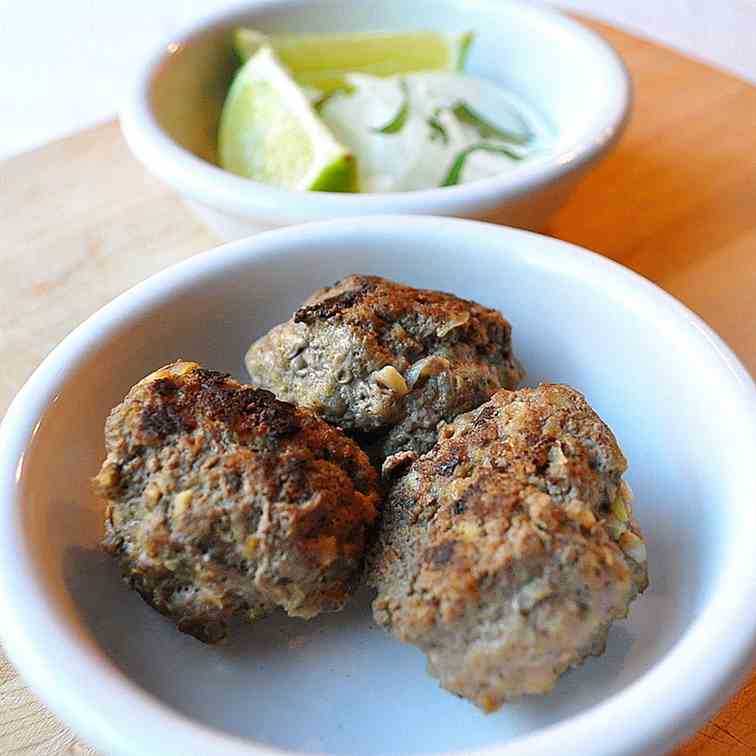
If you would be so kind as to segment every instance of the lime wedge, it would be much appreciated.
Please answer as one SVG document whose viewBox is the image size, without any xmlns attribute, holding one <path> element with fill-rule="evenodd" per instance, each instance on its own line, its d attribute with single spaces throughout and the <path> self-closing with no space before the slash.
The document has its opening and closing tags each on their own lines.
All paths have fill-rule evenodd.
<svg viewBox="0 0 756 756">
<path fill-rule="evenodd" d="M 354 191 L 356 187 L 356 166 L 352 154 L 338 142 L 312 109 L 305 95 L 279 62 L 270 47 L 262 46 L 240 69 L 231 86 L 222 111 L 219 130 L 219 162 L 221 167 L 238 175 L 288 189 L 342 192 Z"/>
<path fill-rule="evenodd" d="M 472 32 L 443 34 L 429 31 L 306 35 L 265 35 L 253 29 L 239 28 L 234 31 L 234 46 L 242 61 L 246 60 L 264 44 L 269 44 L 281 61 L 290 71 L 298 83 L 318 89 L 325 93 L 344 85 L 344 74 L 349 73 L 364 73 L 380 76 L 387 76 L 418 71 L 459 71 L 463 69 L 467 52 L 474 36 Z"/>
</svg>

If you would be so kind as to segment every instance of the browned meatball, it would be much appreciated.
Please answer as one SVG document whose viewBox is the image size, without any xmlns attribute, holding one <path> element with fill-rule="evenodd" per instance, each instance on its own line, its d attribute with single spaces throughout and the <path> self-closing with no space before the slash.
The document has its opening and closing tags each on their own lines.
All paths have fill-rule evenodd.
<svg viewBox="0 0 756 756">
<path fill-rule="evenodd" d="M 150 375 L 134 387 L 123 402 L 112 411 L 106 423 L 106 459 L 94 482 L 95 491 L 107 501 L 105 548 L 119 561 L 125 580 L 153 607 L 175 620 L 179 629 L 209 643 L 225 637 L 227 620 L 234 614 L 256 619 L 278 606 L 292 616 L 308 618 L 321 612 L 341 609 L 351 592 L 361 566 L 367 530 L 378 514 L 377 475 L 357 445 L 314 415 L 275 399 L 271 393 L 239 384 L 225 374 L 206 370 L 192 362 L 176 362 Z"/>
<path fill-rule="evenodd" d="M 288 322 L 276 327 L 250 347 L 245 361 L 253 384 L 273 391 L 280 398 L 312 409 L 329 422 L 355 433 L 368 434 L 367 443 L 375 449 L 378 462 L 392 453 L 408 450 L 423 454 L 436 442 L 436 424 L 478 406 L 500 388 L 514 388 L 522 376 L 520 368 L 511 351 L 511 327 L 498 311 L 441 292 L 416 289 L 373 276 L 353 275 L 313 294 Z"/>
<path fill-rule="evenodd" d="M 490 401 L 442 429 L 437 447 L 416 461 L 392 489 L 383 511 L 379 540 L 368 559 L 368 578 L 379 591 L 373 605 L 375 619 L 398 639 L 416 644 L 428 655 L 428 670 L 449 690 L 467 698 L 487 712 L 520 695 L 548 692 L 566 669 L 579 663 L 589 654 L 602 654 L 610 622 L 626 615 L 629 603 L 647 586 L 646 550 L 631 512 L 629 487 L 620 479 L 627 464 L 611 432 L 579 393 L 565 386 L 544 385 L 534 389 L 498 392 Z"/>
</svg>

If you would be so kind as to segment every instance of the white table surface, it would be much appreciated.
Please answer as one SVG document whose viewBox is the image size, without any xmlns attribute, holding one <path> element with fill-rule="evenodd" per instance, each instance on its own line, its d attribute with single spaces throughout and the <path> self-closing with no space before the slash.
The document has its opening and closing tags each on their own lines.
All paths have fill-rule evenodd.
<svg viewBox="0 0 756 756">
<path fill-rule="evenodd" d="M 10 156 L 110 117 L 116 111 L 121 94 L 137 61 L 149 50 L 188 23 L 230 4 L 228 0 L 98 0 L 0 0 L 0 158 Z M 756 0 L 556 0 L 560 6 L 592 15 L 668 44 L 756 82 Z"/>
</svg>

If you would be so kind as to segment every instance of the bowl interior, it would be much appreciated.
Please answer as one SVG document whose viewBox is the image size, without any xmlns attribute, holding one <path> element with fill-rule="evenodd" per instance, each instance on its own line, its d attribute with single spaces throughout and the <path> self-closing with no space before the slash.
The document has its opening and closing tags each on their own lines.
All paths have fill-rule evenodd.
<svg viewBox="0 0 756 756">
<path fill-rule="evenodd" d="M 386 0 L 379 5 L 338 0 L 310 3 L 297 1 L 258 4 L 256 9 L 235 13 L 171 47 L 152 79 L 149 99 L 158 122 L 171 138 L 194 154 L 210 162 L 216 163 L 216 134 L 220 110 L 237 63 L 231 41 L 231 31 L 236 25 L 247 24 L 266 32 L 307 32 L 389 31 L 407 29 L 433 29 L 443 31 L 474 31 L 476 35 L 466 69 L 469 73 L 498 82 L 527 101 L 555 127 L 557 151 L 571 145 L 590 132 L 602 109 L 597 105 L 614 101 L 618 97 L 616 74 L 607 61 L 605 48 L 596 44 L 593 35 L 552 13 L 508 0 L 414 0 Z"/>
<path fill-rule="evenodd" d="M 727 451 L 730 429 L 738 427 L 738 406 L 725 389 L 734 380 L 706 336 L 684 310 L 612 264 L 578 253 L 556 241 L 497 228 L 429 220 L 420 227 L 388 222 L 369 234 L 352 222 L 278 232 L 197 258 L 122 300 L 118 316 L 87 327 L 80 352 L 61 376 L 59 388 L 39 423 L 18 473 L 23 503 L 23 535 L 57 623 L 100 652 L 128 679 L 196 722 L 261 743 L 310 753 L 361 754 L 463 751 L 513 740 L 598 705 L 644 676 L 680 640 L 725 580 L 725 556 L 744 517 L 746 503 L 737 493 L 740 460 Z M 418 286 L 448 290 L 500 309 L 513 323 L 514 343 L 532 385 L 543 380 L 569 383 L 582 390 L 615 432 L 630 462 L 629 480 L 637 496 L 637 514 L 648 538 L 651 587 L 633 606 L 629 618 L 612 627 L 606 654 L 565 675 L 552 695 L 518 702 L 489 717 L 444 691 L 425 672 L 421 652 L 389 639 L 371 620 L 368 591 L 363 590 L 343 613 L 304 622 L 275 615 L 252 626 L 234 626 L 228 644 L 211 648 L 181 634 L 122 585 L 114 565 L 98 550 L 102 516 L 88 485 L 103 456 L 102 426 L 109 409 L 146 373 L 180 356 L 244 377 L 242 356 L 251 340 L 288 316 L 311 290 L 355 271 L 383 275 Z"/>
</svg>

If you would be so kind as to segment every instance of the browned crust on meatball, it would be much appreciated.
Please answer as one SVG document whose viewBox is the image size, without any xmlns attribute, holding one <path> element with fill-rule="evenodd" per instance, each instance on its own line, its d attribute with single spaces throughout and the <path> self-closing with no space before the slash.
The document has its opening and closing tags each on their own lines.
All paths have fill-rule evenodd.
<svg viewBox="0 0 756 756">
<path fill-rule="evenodd" d="M 449 420 L 487 400 L 498 388 L 515 388 L 523 373 L 511 350 L 511 326 L 497 311 L 447 293 L 413 288 L 375 276 L 353 275 L 314 293 L 292 317 L 252 345 L 247 356 L 247 365 L 253 384 L 272 390 L 279 398 L 312 408 L 329 422 L 361 435 L 377 452 L 378 461 L 397 451 L 425 452 L 435 443 L 437 422 Z"/>
<path fill-rule="evenodd" d="M 625 616 L 630 601 L 647 586 L 645 550 L 629 505 L 629 490 L 620 479 L 627 465 L 613 435 L 578 392 L 564 386 L 546 385 L 514 392 L 500 390 L 489 402 L 442 428 L 436 448 L 417 460 L 393 487 L 383 510 L 379 538 L 368 560 L 368 579 L 379 590 L 373 606 L 376 621 L 399 639 L 416 644 L 428 654 L 429 669 L 445 687 L 489 711 L 522 694 L 548 692 L 562 672 L 591 653 L 601 653 L 610 621 Z"/>
<path fill-rule="evenodd" d="M 96 493 L 107 501 L 105 548 L 118 559 L 125 579 L 155 608 L 174 619 L 180 629 L 210 643 L 223 638 L 231 615 L 261 616 L 278 605 L 294 616 L 311 617 L 319 612 L 341 609 L 352 590 L 361 564 L 368 528 L 376 517 L 379 503 L 376 473 L 355 443 L 315 416 L 277 399 L 270 392 L 242 385 L 223 373 L 207 370 L 194 363 L 176 362 L 150 375 L 134 387 L 123 402 L 111 412 L 106 424 L 106 459 L 94 483 Z"/>
</svg>

